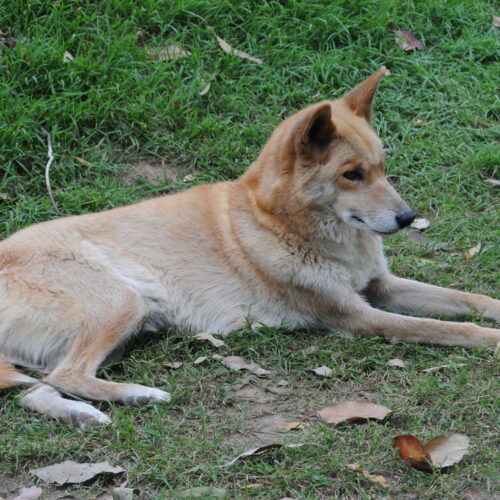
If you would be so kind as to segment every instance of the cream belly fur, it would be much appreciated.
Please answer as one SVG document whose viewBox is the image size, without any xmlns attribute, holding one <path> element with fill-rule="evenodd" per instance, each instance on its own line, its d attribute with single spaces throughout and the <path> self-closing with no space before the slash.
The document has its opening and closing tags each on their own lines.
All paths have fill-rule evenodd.
<svg viewBox="0 0 500 500">
<path fill-rule="evenodd" d="M 341 99 L 321 102 L 297 113 L 278 126 L 256 161 L 239 181 L 196 187 L 185 192 L 95 214 L 60 219 L 28 227 L 0 243 L 0 389 L 23 383 L 34 386 L 20 401 L 25 407 L 82 427 L 110 422 L 109 417 L 85 401 L 68 399 L 118 401 L 127 404 L 170 401 L 166 391 L 130 383 L 120 384 L 96 378 L 97 368 L 134 336 L 142 332 L 175 329 L 181 333 L 205 331 L 226 334 L 247 324 L 296 327 L 313 326 L 360 336 L 383 335 L 387 340 L 463 346 L 494 345 L 500 341 L 500 330 L 463 323 L 405 316 L 405 313 L 465 315 L 476 309 L 491 321 L 500 322 L 500 301 L 486 296 L 455 291 L 399 278 L 389 272 L 383 253 L 382 237 L 409 226 L 415 215 L 384 177 L 384 157 L 381 141 L 370 126 L 372 101 L 379 81 L 385 71 L 383 67 Z M 19 373 L 12 365 L 36 369 L 48 375 L 40 381 Z"/>
</svg>

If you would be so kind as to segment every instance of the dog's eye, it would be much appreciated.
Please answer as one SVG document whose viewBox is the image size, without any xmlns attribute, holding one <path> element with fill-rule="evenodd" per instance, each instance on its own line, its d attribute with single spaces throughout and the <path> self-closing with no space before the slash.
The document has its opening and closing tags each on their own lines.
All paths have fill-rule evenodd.
<svg viewBox="0 0 500 500">
<path fill-rule="evenodd" d="M 359 181 L 363 179 L 363 177 L 362 173 L 358 170 L 351 170 L 343 173 L 343 176 L 349 180 L 354 181 Z"/>
</svg>

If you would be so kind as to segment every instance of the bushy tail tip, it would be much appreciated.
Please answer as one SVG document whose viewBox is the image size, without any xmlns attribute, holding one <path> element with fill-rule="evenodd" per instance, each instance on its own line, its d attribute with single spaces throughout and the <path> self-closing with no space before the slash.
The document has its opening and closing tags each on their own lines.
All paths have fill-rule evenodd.
<svg viewBox="0 0 500 500">
<path fill-rule="evenodd" d="M 20 384 L 34 384 L 38 382 L 38 380 L 23 374 L 17 370 L 11 365 L 4 360 L 0 359 L 0 390 L 14 386 Z"/>
</svg>

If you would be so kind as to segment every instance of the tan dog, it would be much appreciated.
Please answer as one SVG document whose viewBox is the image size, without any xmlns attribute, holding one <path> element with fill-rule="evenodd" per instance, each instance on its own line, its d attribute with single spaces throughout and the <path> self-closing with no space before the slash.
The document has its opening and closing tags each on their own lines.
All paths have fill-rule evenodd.
<svg viewBox="0 0 500 500">
<path fill-rule="evenodd" d="M 173 327 L 181 331 L 225 333 L 243 327 L 246 322 L 276 326 L 285 321 L 291 329 L 310 325 L 365 336 L 381 335 L 390 340 L 464 346 L 494 345 L 500 341 L 500 330 L 459 323 L 404 316 L 398 313 L 467 315 L 471 310 L 481 310 L 488 319 L 500 322 L 500 301 L 481 295 L 460 292 L 394 277 L 388 270 L 382 248 L 381 236 L 396 232 L 412 222 L 414 214 L 384 177 L 384 155 L 381 142 L 370 126 L 372 101 L 379 81 L 386 69 L 382 68 L 339 100 L 320 102 L 288 118 L 274 132 L 255 163 L 239 181 L 199 186 L 182 193 L 100 213 L 60 219 L 25 228 L 0 244 L 0 368 L 0 387 L 39 382 L 16 371 L 9 363 L 47 372 L 48 376 L 21 399 L 22 405 L 82 427 L 111 420 L 88 403 L 62 398 L 63 393 L 90 400 L 119 401 L 130 405 L 171 399 L 167 392 L 139 385 L 114 383 L 95 378 L 96 369 L 136 333 L 148 330 L 163 330 Z"/>
</svg>

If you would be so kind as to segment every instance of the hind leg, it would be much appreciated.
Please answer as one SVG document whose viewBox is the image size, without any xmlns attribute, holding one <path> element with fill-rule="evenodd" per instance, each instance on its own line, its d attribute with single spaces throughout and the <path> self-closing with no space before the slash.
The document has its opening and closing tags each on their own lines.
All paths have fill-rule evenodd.
<svg viewBox="0 0 500 500">
<path fill-rule="evenodd" d="M 143 306 L 141 297 L 135 292 L 130 290 L 122 292 L 119 311 L 114 310 L 111 316 L 104 322 L 92 322 L 80 337 L 74 343 L 68 354 L 56 368 L 44 379 L 54 387 L 59 389 L 63 392 L 87 399 L 99 401 L 115 401 L 130 405 L 139 405 L 154 401 L 163 402 L 170 401 L 170 394 L 161 390 L 131 383 L 117 383 L 101 380 L 95 377 L 96 371 L 109 354 L 129 339 L 131 335 L 139 329 L 147 312 Z"/>
</svg>

